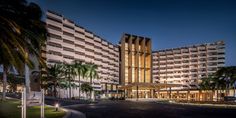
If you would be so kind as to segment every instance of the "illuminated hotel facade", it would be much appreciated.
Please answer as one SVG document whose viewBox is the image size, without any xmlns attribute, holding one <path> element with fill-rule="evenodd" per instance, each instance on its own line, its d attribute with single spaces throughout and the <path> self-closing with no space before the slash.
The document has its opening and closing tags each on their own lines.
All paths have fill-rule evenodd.
<svg viewBox="0 0 236 118">
<path fill-rule="evenodd" d="M 152 83 L 152 58 L 151 43 L 151 39 L 146 37 L 144 37 L 128 34 L 124 34 L 121 39 L 120 44 L 120 61 L 121 75 L 120 73 L 121 81 L 121 85 L 123 86 L 135 83 Z M 136 93 L 136 88 L 134 89 L 126 89 L 127 97 L 132 97 L 133 94 Z M 146 95 L 150 95 L 150 94 L 146 92 L 151 92 L 149 91 L 145 91 L 145 93 L 140 90 L 139 96 L 142 97 Z"/>
<path fill-rule="evenodd" d="M 114 91 L 118 92 L 118 88 L 123 91 L 124 97 L 133 98 L 148 98 L 156 96 L 157 98 L 157 91 L 163 90 L 163 88 L 194 89 L 198 88 L 198 80 L 211 74 L 217 71 L 218 68 L 224 66 L 225 56 L 224 43 L 223 41 L 207 44 L 196 45 L 178 48 L 169 49 L 156 51 L 152 51 L 152 46 L 151 39 L 146 37 L 129 34 L 124 34 L 121 39 L 119 45 L 112 44 L 68 19 L 57 13 L 50 11 L 46 12 L 46 24 L 49 33 L 45 51 L 42 55 L 46 62 L 49 66 L 56 63 L 64 63 L 62 62 L 70 63 L 76 60 L 81 61 L 84 63 L 95 63 L 98 67 L 98 73 L 99 79 L 94 79 L 92 86 L 93 86 L 94 90 L 101 91 Z M 72 90 L 74 96 L 78 96 L 77 88 Z M 81 79 L 82 83 L 90 81 L 86 79 Z M 74 82 L 78 84 L 76 77 Z"/>
<path fill-rule="evenodd" d="M 155 82 L 160 83 L 176 84 L 180 84 L 184 85 L 181 87 L 176 88 L 178 89 L 196 89 L 198 88 L 199 80 L 208 76 L 216 72 L 220 67 L 224 67 L 225 65 L 225 43 L 222 41 L 216 41 L 218 42 L 203 44 L 195 45 L 177 48 L 167 49 L 163 50 L 153 51 L 153 77 Z"/>
<path fill-rule="evenodd" d="M 85 63 L 91 63 L 96 64 L 98 67 L 97 73 L 98 72 L 99 79 L 93 79 L 93 85 L 94 90 L 102 91 L 116 90 L 119 83 L 119 49 L 118 45 L 115 45 L 105 40 L 91 32 L 80 26 L 76 24 L 72 21 L 68 19 L 57 13 L 50 11 L 46 12 L 46 22 L 48 33 L 48 40 L 46 46 L 46 57 L 45 57 L 47 65 L 51 65 L 57 63 L 64 63 L 62 62 L 70 63 L 76 60 L 81 61 Z M 79 92 L 76 92 L 78 88 L 73 90 L 73 94 L 74 92 L 76 97 Z M 88 79 L 81 79 L 81 82 L 88 82 Z M 77 79 L 75 79 L 75 82 L 78 83 Z"/>
</svg>

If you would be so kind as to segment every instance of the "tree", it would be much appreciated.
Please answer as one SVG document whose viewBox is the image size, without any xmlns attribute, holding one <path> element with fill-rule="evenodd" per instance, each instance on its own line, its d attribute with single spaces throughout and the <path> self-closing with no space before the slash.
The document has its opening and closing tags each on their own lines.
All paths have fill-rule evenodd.
<svg viewBox="0 0 236 118">
<path fill-rule="evenodd" d="M 46 40 L 46 28 L 44 24 L 41 20 L 42 12 L 39 6 L 34 3 L 32 3 L 28 4 L 25 0 L 1 0 L 0 3 L 0 58 L 0 62 L 3 66 L 3 99 L 5 99 L 5 95 L 6 85 L 7 79 L 8 69 L 10 66 L 14 66 L 20 73 L 24 65 L 24 63 L 28 65 L 28 66 L 32 68 L 33 67 L 33 63 L 32 62 L 27 54 L 30 53 L 31 55 L 35 55 L 40 63 L 43 64 L 39 54 L 41 46 Z"/>
<path fill-rule="evenodd" d="M 57 95 L 57 88 L 59 85 L 59 81 L 62 80 L 64 75 L 62 74 L 64 74 L 63 71 L 63 65 L 59 64 L 55 64 L 53 65 L 48 67 L 47 72 L 47 78 L 46 83 L 47 81 L 48 86 L 53 86 L 53 89 L 54 97 L 58 96 Z"/>
<path fill-rule="evenodd" d="M 92 87 L 93 81 L 94 78 L 97 78 L 98 74 L 97 73 L 97 67 L 98 69 L 97 65 L 93 64 L 89 63 L 91 64 L 87 64 L 86 66 L 87 72 L 86 70 L 87 74 L 86 72 L 87 77 L 91 78 L 90 79 L 90 84 Z M 92 91 L 90 91 L 90 99 L 92 96 Z"/>
<path fill-rule="evenodd" d="M 67 80 L 63 79 L 59 81 L 59 86 L 58 87 L 62 89 L 66 89 L 67 90 L 69 88 L 69 82 Z M 65 93 L 64 93 L 65 96 Z M 61 95 L 59 94 L 59 95 Z M 65 92 L 65 91 L 64 92 Z M 60 97 L 60 96 L 59 97 Z"/>
<path fill-rule="evenodd" d="M 68 80 L 69 84 L 69 98 L 71 98 L 71 86 L 72 88 L 71 83 L 72 82 L 76 75 L 76 68 L 75 64 L 71 63 L 73 64 L 64 63 L 64 70 L 65 78 Z"/>
<path fill-rule="evenodd" d="M 88 92 L 93 90 L 93 87 L 90 85 L 86 83 L 83 83 L 81 86 L 81 90 L 86 93 L 86 97 L 87 95 Z"/>
<path fill-rule="evenodd" d="M 84 75 L 86 72 L 85 66 L 81 63 L 83 62 L 77 62 L 76 60 L 75 65 L 77 74 L 79 81 L 79 98 L 80 100 L 81 88 L 81 82 L 80 77 L 83 76 L 84 78 Z"/>
<path fill-rule="evenodd" d="M 221 88 L 223 89 L 227 89 L 227 93 L 228 95 L 228 91 L 230 88 L 234 88 L 235 89 L 236 77 L 236 67 L 234 66 L 231 66 L 227 67 L 221 67 L 215 74 L 216 78 L 217 78 L 221 81 L 222 81 L 220 85 Z M 234 91 L 234 96 L 235 94 L 235 90 Z"/>
<path fill-rule="evenodd" d="M 217 101 L 218 99 L 218 92 L 220 89 L 220 94 L 223 92 L 221 91 L 227 89 L 226 95 L 228 95 L 228 91 L 230 88 L 234 88 L 235 89 L 236 77 L 236 68 L 235 66 L 232 66 L 228 67 L 223 67 L 221 68 L 216 72 L 212 75 L 207 78 L 203 78 L 201 84 L 200 83 L 200 88 L 206 90 L 206 89 L 209 90 L 216 90 L 217 92 Z M 234 96 L 235 94 L 235 90 L 234 91 Z"/>
<path fill-rule="evenodd" d="M 87 74 L 86 72 L 87 77 L 91 78 L 90 79 L 90 84 L 94 83 L 93 82 L 93 79 L 96 78 L 97 78 L 97 67 L 98 69 L 97 65 L 93 64 L 87 64 L 86 66 L 87 70 Z"/>
<path fill-rule="evenodd" d="M 23 85 L 24 83 L 24 78 L 22 76 L 10 73 L 9 72 L 7 82 L 9 86 L 9 90 L 13 92 L 15 92 L 17 88 L 17 85 Z M 0 73 L 0 78 L 3 78 L 3 73 Z M 1 80 L 0 79 L 1 83 L 3 83 L 3 80 Z"/>
</svg>

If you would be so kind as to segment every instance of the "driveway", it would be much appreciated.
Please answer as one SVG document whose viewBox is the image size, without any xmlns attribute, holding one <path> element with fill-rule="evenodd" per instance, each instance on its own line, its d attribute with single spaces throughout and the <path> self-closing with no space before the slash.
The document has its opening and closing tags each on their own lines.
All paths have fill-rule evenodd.
<svg viewBox="0 0 236 118">
<path fill-rule="evenodd" d="M 228 118 L 226 117 L 231 118 L 236 116 L 236 109 L 230 108 L 218 108 L 201 106 L 197 106 L 181 105 L 165 103 L 149 102 L 143 102 L 121 101 L 100 101 L 99 103 L 95 104 L 88 104 L 80 105 L 71 109 L 77 110 L 85 114 L 87 118 Z"/>
</svg>

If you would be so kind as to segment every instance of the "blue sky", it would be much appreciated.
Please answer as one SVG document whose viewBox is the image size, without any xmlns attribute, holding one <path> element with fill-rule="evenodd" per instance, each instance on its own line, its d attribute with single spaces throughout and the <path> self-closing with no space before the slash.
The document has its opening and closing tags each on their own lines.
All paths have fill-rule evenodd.
<svg viewBox="0 0 236 118">
<path fill-rule="evenodd" d="M 105 39 L 115 44 L 118 43 L 123 33 L 129 33 L 149 37 L 152 39 L 153 50 L 155 50 L 178 47 L 189 45 L 212 42 L 220 40 L 224 40 L 226 44 L 226 66 L 232 65 L 236 66 L 236 14 L 236 0 L 82 0 L 28 0 L 38 3 L 44 11 L 48 10 L 52 10 L 61 14 Z"/>
</svg>

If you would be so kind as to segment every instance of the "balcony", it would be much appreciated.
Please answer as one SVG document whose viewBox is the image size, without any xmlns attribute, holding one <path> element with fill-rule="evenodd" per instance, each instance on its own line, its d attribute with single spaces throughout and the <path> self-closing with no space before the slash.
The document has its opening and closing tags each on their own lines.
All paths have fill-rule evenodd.
<svg viewBox="0 0 236 118">
<path fill-rule="evenodd" d="M 53 59 L 56 60 L 54 59 L 61 61 L 62 61 L 63 57 L 61 56 L 50 54 L 46 54 L 48 60 L 49 59 Z"/>
<path fill-rule="evenodd" d="M 46 19 L 46 23 L 49 24 L 60 27 L 64 26 L 61 24 L 63 23 L 59 23 L 55 21 L 48 19 Z"/>
<path fill-rule="evenodd" d="M 75 31 L 72 29 L 65 27 L 63 27 L 63 31 L 73 34 L 75 34 Z"/>
<path fill-rule="evenodd" d="M 62 31 L 54 30 L 49 28 L 47 29 L 49 33 L 53 34 L 62 35 Z"/>
</svg>

